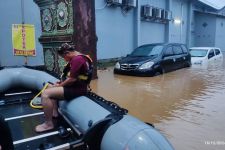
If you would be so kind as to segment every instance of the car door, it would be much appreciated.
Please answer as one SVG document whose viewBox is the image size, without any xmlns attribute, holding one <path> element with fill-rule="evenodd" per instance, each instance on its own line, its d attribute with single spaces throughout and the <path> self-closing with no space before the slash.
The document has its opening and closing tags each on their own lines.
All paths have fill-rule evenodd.
<svg viewBox="0 0 225 150">
<path fill-rule="evenodd" d="M 221 61 L 223 58 L 222 54 L 220 50 L 221 49 L 217 49 L 216 47 L 215 52 L 215 61 Z"/>
<path fill-rule="evenodd" d="M 184 55 L 182 49 L 179 45 L 174 45 L 173 48 L 174 56 L 173 61 L 174 59 L 174 67 L 173 68 L 174 70 L 179 69 L 183 67 L 183 64 L 184 60 L 183 59 Z"/>
<path fill-rule="evenodd" d="M 172 46 L 167 46 L 169 47 L 164 48 L 163 53 L 162 60 L 160 64 L 164 72 L 168 72 L 174 70 L 173 67 L 174 69 L 174 63 L 175 65 L 174 58 L 174 54 Z"/>
<path fill-rule="evenodd" d="M 210 63 L 214 62 L 215 58 L 215 54 L 214 49 L 210 49 L 208 55 L 208 62 Z"/>
<path fill-rule="evenodd" d="M 189 51 L 186 46 L 182 44 L 181 46 L 183 53 L 183 66 L 181 67 L 190 67 L 191 65 L 191 56 Z"/>
</svg>

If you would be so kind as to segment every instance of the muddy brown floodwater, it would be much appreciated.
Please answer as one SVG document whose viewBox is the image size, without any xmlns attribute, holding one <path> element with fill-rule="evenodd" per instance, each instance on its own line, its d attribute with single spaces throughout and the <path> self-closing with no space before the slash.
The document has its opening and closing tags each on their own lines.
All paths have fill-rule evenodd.
<svg viewBox="0 0 225 150">
<path fill-rule="evenodd" d="M 206 66 L 192 66 L 192 67 L 179 70 L 155 77 L 138 77 L 119 75 L 113 74 L 113 67 L 102 71 L 98 71 L 98 79 L 92 81 L 91 86 L 94 92 L 98 93 L 101 96 L 108 100 L 110 100 L 129 110 L 129 113 L 143 121 L 153 123 L 158 130 L 165 136 L 166 136 L 176 150 L 225 150 L 225 65 L 224 61 L 221 63 L 217 63 Z"/>
</svg>

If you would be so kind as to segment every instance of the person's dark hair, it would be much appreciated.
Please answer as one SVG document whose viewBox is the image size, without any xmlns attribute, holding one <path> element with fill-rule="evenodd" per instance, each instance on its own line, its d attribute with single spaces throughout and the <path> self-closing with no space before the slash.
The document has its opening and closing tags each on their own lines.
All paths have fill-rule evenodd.
<svg viewBox="0 0 225 150">
<path fill-rule="evenodd" d="M 71 45 L 67 43 L 63 43 L 58 51 L 58 54 L 61 55 L 65 54 L 72 51 L 76 51 L 75 50 L 74 46 Z"/>
</svg>

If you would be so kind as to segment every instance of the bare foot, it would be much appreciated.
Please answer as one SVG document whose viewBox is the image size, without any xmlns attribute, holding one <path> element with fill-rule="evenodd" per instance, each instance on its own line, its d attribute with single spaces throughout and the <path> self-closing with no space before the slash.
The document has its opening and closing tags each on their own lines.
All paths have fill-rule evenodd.
<svg viewBox="0 0 225 150">
<path fill-rule="evenodd" d="M 46 122 L 42 124 L 36 126 L 35 131 L 39 133 L 44 132 L 50 130 L 51 130 L 55 127 L 54 126 L 52 122 L 50 123 L 46 123 Z"/>
</svg>

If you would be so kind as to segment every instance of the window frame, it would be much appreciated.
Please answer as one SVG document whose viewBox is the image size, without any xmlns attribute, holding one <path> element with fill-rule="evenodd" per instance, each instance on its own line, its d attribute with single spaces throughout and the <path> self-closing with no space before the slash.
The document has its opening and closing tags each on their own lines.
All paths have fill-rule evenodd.
<svg viewBox="0 0 225 150">
<path fill-rule="evenodd" d="M 166 47 L 163 52 L 163 57 L 175 56 L 173 55 L 175 55 L 173 50 L 173 46 L 171 45 L 170 45 Z M 171 48 L 171 52 L 173 52 L 169 54 L 168 52 L 167 54 L 167 50 L 170 48 Z"/>
<path fill-rule="evenodd" d="M 219 49 L 215 49 L 215 55 L 220 55 L 221 53 Z M 219 53 L 218 54 L 218 52 L 219 52 Z"/>
<path fill-rule="evenodd" d="M 183 54 L 183 51 L 180 45 L 173 45 L 173 49 L 174 55 L 179 55 Z M 179 48 L 180 50 L 177 54 L 177 52 L 175 48 Z"/>
<path fill-rule="evenodd" d="M 214 57 L 215 55 L 215 50 L 214 49 L 210 49 L 208 55 L 208 59 L 210 59 Z M 212 53 L 213 51 L 213 55 L 211 57 L 210 53 Z"/>
</svg>

